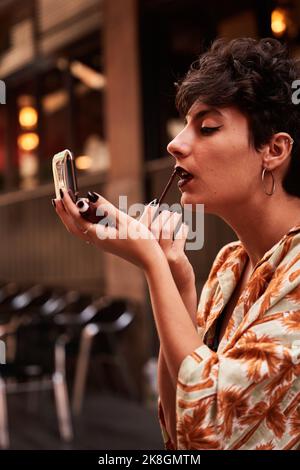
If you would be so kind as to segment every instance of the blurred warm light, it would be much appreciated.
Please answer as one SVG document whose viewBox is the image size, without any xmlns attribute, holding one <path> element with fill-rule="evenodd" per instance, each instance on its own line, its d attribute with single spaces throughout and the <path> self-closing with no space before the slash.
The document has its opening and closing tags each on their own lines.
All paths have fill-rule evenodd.
<svg viewBox="0 0 300 470">
<path fill-rule="evenodd" d="M 26 106 L 22 108 L 21 108 L 19 112 L 19 122 L 21 126 L 25 128 L 29 128 L 34 127 L 37 123 L 38 119 L 38 115 L 36 109 L 31 106 Z"/>
<path fill-rule="evenodd" d="M 184 128 L 185 127 L 184 122 L 182 119 L 175 118 L 173 119 L 169 119 L 167 122 L 167 132 L 170 139 L 174 139 Z"/>
<path fill-rule="evenodd" d="M 73 61 L 70 66 L 70 70 L 73 76 L 74 76 L 80 80 L 91 89 L 95 89 L 99 90 L 104 88 L 106 81 L 105 76 L 101 73 L 84 64 L 79 61 Z"/>
<path fill-rule="evenodd" d="M 19 148 L 25 151 L 31 151 L 35 149 L 38 146 L 39 142 L 39 138 L 37 134 L 35 133 L 25 133 L 21 135 L 20 135 L 18 139 L 18 144 Z"/>
<path fill-rule="evenodd" d="M 284 10 L 280 8 L 277 8 L 272 11 L 271 20 L 271 28 L 274 35 L 279 37 L 283 35 L 287 28 L 287 19 L 286 14 Z"/>
<path fill-rule="evenodd" d="M 49 94 L 44 97 L 42 101 L 43 111 L 47 114 L 55 113 L 56 112 L 67 105 L 68 101 L 68 96 L 65 90 L 59 90 L 57 91 Z"/>
<path fill-rule="evenodd" d="M 92 164 L 92 159 L 91 157 L 86 155 L 82 155 L 82 156 L 77 157 L 75 161 L 76 167 L 77 169 L 82 170 L 86 170 L 91 168 Z"/>
<path fill-rule="evenodd" d="M 20 185 L 22 189 L 32 189 L 37 186 L 38 182 L 37 176 L 38 174 L 38 159 L 37 155 L 33 152 L 22 152 L 21 150 L 19 157 L 19 173 L 21 178 Z"/>
<path fill-rule="evenodd" d="M 17 103 L 19 107 L 19 108 L 28 107 L 26 106 L 33 107 L 34 105 L 35 100 L 34 97 L 31 95 L 19 95 L 17 98 Z"/>
</svg>

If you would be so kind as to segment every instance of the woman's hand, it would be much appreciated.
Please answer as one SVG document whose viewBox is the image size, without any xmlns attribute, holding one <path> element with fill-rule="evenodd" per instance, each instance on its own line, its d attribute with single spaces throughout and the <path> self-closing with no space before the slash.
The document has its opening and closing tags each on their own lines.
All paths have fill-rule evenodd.
<svg viewBox="0 0 300 470">
<path fill-rule="evenodd" d="M 175 282 L 177 287 L 180 292 L 195 286 L 195 276 L 193 268 L 186 255 L 184 249 L 188 233 L 188 226 L 184 223 L 182 223 L 182 215 L 177 212 L 173 212 L 166 210 L 161 211 L 158 216 L 154 219 L 157 210 L 157 206 L 146 206 L 144 211 L 139 220 L 141 222 L 150 230 L 158 242 L 166 257 Z M 175 229 L 179 226 L 177 233 L 175 235 Z"/>
<path fill-rule="evenodd" d="M 154 266 L 159 256 L 164 256 L 159 244 L 152 233 L 144 224 L 121 211 L 103 197 L 98 194 L 98 199 L 93 205 L 97 211 L 97 215 L 103 215 L 105 216 L 100 223 L 94 224 L 85 220 L 80 214 L 79 210 L 72 200 L 68 193 L 64 191 L 62 200 L 56 199 L 55 204 L 56 211 L 68 231 L 84 241 L 92 243 L 104 251 L 109 252 L 122 258 L 132 263 L 146 271 Z"/>
</svg>

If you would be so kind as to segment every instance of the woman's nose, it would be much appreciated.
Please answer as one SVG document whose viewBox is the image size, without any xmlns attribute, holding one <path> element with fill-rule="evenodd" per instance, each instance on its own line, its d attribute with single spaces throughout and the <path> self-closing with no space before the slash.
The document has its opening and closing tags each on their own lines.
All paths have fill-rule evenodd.
<svg viewBox="0 0 300 470">
<path fill-rule="evenodd" d="M 176 158 L 176 157 L 181 158 L 188 156 L 190 152 L 190 145 L 179 137 L 179 135 L 178 135 L 168 144 L 167 149 L 168 153 L 169 153 Z"/>
</svg>

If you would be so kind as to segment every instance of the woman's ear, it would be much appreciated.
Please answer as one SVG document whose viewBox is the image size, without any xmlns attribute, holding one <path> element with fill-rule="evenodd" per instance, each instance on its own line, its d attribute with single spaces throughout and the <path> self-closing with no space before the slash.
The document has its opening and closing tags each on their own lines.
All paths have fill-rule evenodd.
<svg viewBox="0 0 300 470">
<path fill-rule="evenodd" d="M 293 140 L 289 134 L 282 132 L 273 135 L 270 142 L 267 147 L 264 153 L 263 158 L 263 166 L 270 170 L 274 170 L 283 164 L 290 156 L 292 150 Z"/>
<path fill-rule="evenodd" d="M 279 156 L 282 152 L 282 146 L 278 145 L 275 141 L 273 145 L 273 150 L 271 147 L 271 153 L 275 154 L 273 155 L 275 156 Z"/>
</svg>

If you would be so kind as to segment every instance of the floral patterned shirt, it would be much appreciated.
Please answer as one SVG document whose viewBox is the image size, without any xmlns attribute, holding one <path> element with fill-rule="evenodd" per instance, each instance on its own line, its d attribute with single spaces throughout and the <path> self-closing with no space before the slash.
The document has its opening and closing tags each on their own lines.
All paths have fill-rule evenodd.
<svg viewBox="0 0 300 470">
<path fill-rule="evenodd" d="M 184 359 L 179 370 L 176 394 L 176 425 L 177 443 L 172 443 L 166 431 L 162 407 L 159 402 L 159 416 L 166 449 L 215 449 L 290 450 L 300 448 L 300 224 L 291 229 L 280 241 L 269 250 L 257 264 L 235 307 L 217 351 L 213 351 L 216 322 L 238 283 L 248 256 L 240 241 L 231 242 L 221 249 L 214 262 L 201 294 L 197 314 L 197 330 L 205 343 Z"/>
</svg>

